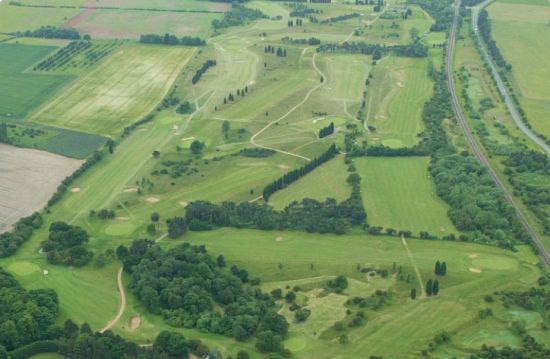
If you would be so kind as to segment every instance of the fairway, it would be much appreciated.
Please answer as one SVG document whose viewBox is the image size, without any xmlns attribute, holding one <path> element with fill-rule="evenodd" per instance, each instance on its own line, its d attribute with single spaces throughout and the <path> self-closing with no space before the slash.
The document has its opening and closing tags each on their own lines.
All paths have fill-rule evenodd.
<svg viewBox="0 0 550 359">
<path fill-rule="evenodd" d="M 424 103 L 429 99 L 432 93 L 432 83 L 427 73 L 427 61 L 423 59 L 416 59 L 397 57 L 389 57 L 382 60 L 380 64 L 373 69 L 373 78 L 367 90 L 368 96 L 367 100 L 366 119 L 367 124 L 375 128 L 370 137 L 373 142 L 396 148 L 414 146 L 418 141 L 417 134 L 422 131 L 423 125 L 421 116 Z"/>
<path fill-rule="evenodd" d="M 362 178 L 361 184 L 364 204 L 368 215 L 368 221 L 370 225 L 410 230 L 417 234 L 421 231 L 427 231 L 435 235 L 439 236 L 457 232 L 447 216 L 447 209 L 445 204 L 437 197 L 434 186 L 430 179 L 427 168 L 429 159 L 424 157 L 386 158 L 366 158 L 356 159 L 355 163 L 358 171 Z"/>
<path fill-rule="evenodd" d="M 35 73 L 27 69 L 57 49 L 55 47 L 14 44 L 0 44 L 0 119 L 19 119 L 23 118 L 34 108 L 39 105 L 54 94 L 65 84 L 73 78 L 72 76 Z"/>
<path fill-rule="evenodd" d="M 489 15 L 492 21 L 493 37 L 501 50 L 504 58 L 513 66 L 510 76 L 514 81 L 522 106 L 526 112 L 528 120 L 533 126 L 535 130 L 550 137 L 550 85 L 547 80 L 550 76 L 550 27 L 548 23 L 550 16 L 550 1 L 544 6 L 527 5 L 523 2 L 512 3 L 503 3 L 499 1 L 488 7 Z"/>
<path fill-rule="evenodd" d="M 193 49 L 130 45 L 121 47 L 118 51 L 98 67 L 83 76 L 61 95 L 47 104 L 31 117 L 30 121 L 108 136 L 115 136 L 126 126 L 132 123 L 149 113 L 155 107 L 168 91 L 179 72 L 193 53 Z"/>
</svg>

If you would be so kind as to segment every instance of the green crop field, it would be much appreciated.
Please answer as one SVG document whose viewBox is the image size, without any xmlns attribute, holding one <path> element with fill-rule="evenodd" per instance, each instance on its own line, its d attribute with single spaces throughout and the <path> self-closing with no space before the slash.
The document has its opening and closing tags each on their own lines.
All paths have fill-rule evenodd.
<svg viewBox="0 0 550 359">
<path fill-rule="evenodd" d="M 207 2 L 195 0 L 165 0 L 155 1 L 153 6 L 150 1 L 143 0 L 85 0 L 85 5 L 92 7 L 105 7 L 141 9 L 150 9 L 152 8 L 164 10 L 180 10 L 203 11 L 221 12 L 225 11 L 229 8 L 229 4 L 221 3 Z M 67 0 L 58 0 L 62 2 Z"/>
<path fill-rule="evenodd" d="M 437 235 L 457 233 L 446 214 L 447 209 L 444 203 L 438 198 L 428 172 L 427 167 L 429 159 L 420 157 L 412 157 L 410 158 L 377 158 L 359 159 L 355 161 L 358 171 L 362 178 L 363 201 L 369 216 L 368 220 L 370 225 L 390 227 L 397 229 L 407 229 L 414 232 L 425 231 Z"/>
<path fill-rule="evenodd" d="M 550 16 L 550 7 L 548 2 L 541 7 L 539 3 L 531 5 L 523 3 L 502 3 L 500 1 L 487 8 L 493 25 L 493 35 L 504 57 L 513 67 L 512 75 L 520 96 L 520 101 L 525 110 L 529 121 L 537 131 L 550 137 L 550 119 L 548 115 L 548 109 L 550 105 L 550 86 L 546 80 L 550 75 L 550 28 L 547 23 Z"/>
<path fill-rule="evenodd" d="M 391 147 L 412 146 L 418 142 L 417 134 L 421 132 L 423 126 L 421 117 L 423 105 L 430 97 L 432 92 L 432 81 L 429 79 L 425 60 L 390 57 L 385 59 L 373 70 L 371 84 L 367 89 L 368 97 L 367 101 L 366 118 L 368 125 L 377 128 L 370 136 L 373 141 Z"/>
<path fill-rule="evenodd" d="M 132 45 L 121 48 L 99 66 L 83 76 L 65 91 L 65 95 L 50 101 L 31 117 L 30 121 L 93 133 L 108 136 L 117 135 L 124 127 L 149 113 L 169 90 L 174 79 L 193 53 L 192 49 L 176 48 L 166 48 L 151 46 L 136 46 Z"/>
<path fill-rule="evenodd" d="M 63 75 L 37 74 L 27 69 L 42 59 L 55 50 L 55 47 L 23 45 L 17 44 L 0 44 L 0 119 L 20 119 L 25 117 L 31 110 L 39 105 L 56 93 L 59 89 L 74 77 Z"/>
<path fill-rule="evenodd" d="M 63 25 L 69 19 L 75 15 L 80 11 L 78 8 L 56 8 L 36 7 L 30 8 L 8 5 L 9 1 L 0 2 L 0 32 L 6 33 L 30 30 L 34 30 L 42 26 L 48 25 L 57 26 Z"/>
</svg>

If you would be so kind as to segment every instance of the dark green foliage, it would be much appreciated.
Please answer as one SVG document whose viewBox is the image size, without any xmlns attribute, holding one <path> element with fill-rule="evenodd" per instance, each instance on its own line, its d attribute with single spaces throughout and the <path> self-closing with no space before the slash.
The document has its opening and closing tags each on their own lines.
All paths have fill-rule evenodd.
<svg viewBox="0 0 550 359">
<path fill-rule="evenodd" d="M 435 268 L 434 273 L 438 276 L 442 275 L 441 274 L 441 262 L 438 260 L 435 264 Z"/>
<path fill-rule="evenodd" d="M 256 348 L 261 352 L 273 352 L 278 353 L 283 350 L 282 339 L 280 335 L 275 334 L 269 330 L 258 333 L 258 340 L 256 343 Z"/>
<path fill-rule="evenodd" d="M 430 296 L 433 294 L 433 283 L 432 279 L 430 279 L 427 281 L 426 288 L 426 293 L 429 297 Z"/>
<path fill-rule="evenodd" d="M 360 15 L 359 13 L 350 13 L 352 14 L 347 14 L 339 16 L 327 18 L 320 21 L 319 20 L 319 24 L 327 24 L 342 21 L 348 20 L 357 17 L 361 16 Z"/>
<path fill-rule="evenodd" d="M 294 291 L 290 291 L 286 293 L 284 298 L 287 303 L 292 303 L 296 299 L 296 295 Z"/>
<path fill-rule="evenodd" d="M 193 76 L 192 79 L 192 83 L 193 85 L 197 83 L 205 72 L 211 67 L 215 66 L 216 64 L 216 60 L 207 60 L 196 72 Z"/>
<path fill-rule="evenodd" d="M 193 141 L 190 146 L 190 149 L 193 154 L 197 155 L 201 153 L 205 147 L 205 144 L 202 142 L 198 140 L 193 140 Z"/>
<path fill-rule="evenodd" d="M 18 220 L 11 231 L 0 234 L 0 258 L 7 257 L 15 253 L 19 246 L 21 245 L 30 238 L 34 230 L 40 228 L 43 222 L 40 214 L 37 212 L 30 216 L 22 218 Z"/>
<path fill-rule="evenodd" d="M 192 106 L 190 102 L 186 101 L 183 101 L 176 109 L 176 113 L 181 114 L 187 114 L 192 113 Z"/>
<path fill-rule="evenodd" d="M 42 250 L 47 253 L 47 258 L 50 263 L 55 264 L 63 264 L 69 266 L 82 266 L 86 264 L 91 260 L 93 253 L 87 250 L 84 245 L 88 240 L 89 236 L 87 232 L 78 226 L 73 226 L 63 222 L 55 222 L 50 225 L 48 240 L 41 242 Z"/>
<path fill-rule="evenodd" d="M 429 13 L 435 20 L 435 24 L 431 25 L 430 31 L 438 32 L 442 31 L 446 31 L 450 28 L 453 18 L 452 0 L 408 0 L 407 2 L 410 4 L 415 4 L 419 5 L 422 9 Z"/>
<path fill-rule="evenodd" d="M 21 347 L 9 353 L 11 359 L 26 359 L 38 354 L 45 353 L 57 353 L 61 351 L 63 347 L 59 341 L 49 340 L 40 340 Z M 3 356 L 0 352 L 0 358 L 8 358 Z"/>
<path fill-rule="evenodd" d="M 244 340 L 266 330 L 282 339 L 288 331 L 288 324 L 283 317 L 276 313 L 277 309 L 272 298 L 258 288 L 243 284 L 249 273 L 233 266 L 230 271 L 222 267 L 207 252 L 204 246 L 192 246 L 186 243 L 165 251 L 148 241 L 135 241 L 130 248 L 118 247 L 117 254 L 124 264 L 125 270 L 130 272 L 131 276 L 129 287 L 146 308 L 156 314 L 162 314 L 169 324 L 177 327 L 196 328 L 204 331 L 232 336 L 239 340 Z"/>
<path fill-rule="evenodd" d="M 325 287 L 326 290 L 337 293 L 342 293 L 348 286 L 348 282 L 346 277 L 342 275 L 340 275 L 333 279 L 328 281 Z"/>
<path fill-rule="evenodd" d="M 277 180 L 270 184 L 265 187 L 263 193 L 263 198 L 267 201 L 272 194 L 281 189 L 296 181 L 307 174 L 312 171 L 319 166 L 333 158 L 338 154 L 338 150 L 336 145 L 332 144 L 327 151 L 312 160 L 305 165 L 299 168 L 289 172 Z"/>
<path fill-rule="evenodd" d="M 499 292 L 498 294 L 505 307 L 518 306 L 531 311 L 538 311 L 542 313 L 550 313 L 550 291 L 542 288 L 531 288 L 527 291 L 507 292 Z"/>
<path fill-rule="evenodd" d="M 239 155 L 247 157 L 251 157 L 258 158 L 268 157 L 274 154 L 276 152 L 275 151 L 268 149 L 259 148 L 255 147 L 256 148 L 246 148 L 242 149 L 239 153 Z"/>
<path fill-rule="evenodd" d="M 53 26 L 43 26 L 38 29 L 33 31 L 28 30 L 24 32 L 17 32 L 13 34 L 17 36 L 28 37 L 45 38 L 52 39 L 66 39 L 79 40 L 80 36 L 79 32 L 75 29 L 71 28 L 57 28 Z"/>
<path fill-rule="evenodd" d="M 390 45 L 386 46 L 377 44 L 370 44 L 363 42 L 346 42 L 342 43 L 332 43 L 320 45 L 317 49 L 318 52 L 350 53 L 368 55 L 372 55 L 375 60 L 380 59 L 383 55 L 392 54 L 403 57 L 423 58 L 428 56 L 428 47 L 420 43 L 416 43 L 405 45 Z"/>
<path fill-rule="evenodd" d="M 239 4 L 234 3 L 230 11 L 226 12 L 221 20 L 216 19 L 212 21 L 212 26 L 216 29 L 226 28 L 226 27 L 243 25 L 255 20 L 263 18 L 267 18 L 267 16 L 258 9 L 251 9 Z"/>
<path fill-rule="evenodd" d="M 9 351 L 33 342 L 39 340 L 46 339 L 48 330 L 54 323 L 58 313 L 58 298 L 55 292 L 49 289 L 43 289 L 28 291 L 21 287 L 12 275 L 0 268 L 0 345 L 4 347 Z"/>
<path fill-rule="evenodd" d="M 545 348 L 544 346 L 540 344 L 532 337 L 528 335 L 525 335 L 522 340 L 521 346 L 518 348 L 511 348 L 507 346 L 501 349 L 497 349 L 491 346 L 483 345 L 479 352 L 471 355 L 469 359 L 500 359 L 523 358 L 542 359 L 550 357 L 550 349 Z"/>
<path fill-rule="evenodd" d="M 157 353 L 161 353 L 167 355 L 171 358 L 187 358 L 189 349 L 187 341 L 182 335 L 176 332 L 162 331 L 155 340 L 153 344 L 153 350 Z"/>
<path fill-rule="evenodd" d="M 506 62 L 501 53 L 496 43 L 492 38 L 491 31 L 491 26 L 488 13 L 484 8 L 479 14 L 478 23 L 479 31 L 488 49 L 491 56 L 499 67 L 506 68 L 507 70 L 511 70 L 511 65 Z"/>
<path fill-rule="evenodd" d="M 168 227 L 168 236 L 173 239 L 181 237 L 182 235 L 186 233 L 187 229 L 187 225 L 185 219 L 182 217 L 175 217 L 170 219 L 169 218 L 166 222 Z"/>
<path fill-rule="evenodd" d="M 9 145 L 10 141 L 8 135 L 8 130 L 7 126 L 5 122 L 1 122 L 3 123 L 0 123 L 0 143 L 8 143 Z"/>
<path fill-rule="evenodd" d="M 435 281 L 434 279 L 433 285 L 432 292 L 433 290 L 433 295 L 438 295 L 439 291 L 439 283 L 437 279 Z"/>
<path fill-rule="evenodd" d="M 295 318 L 297 322 L 302 322 L 306 321 L 309 316 L 311 315 L 311 311 L 310 310 L 305 308 L 300 308 L 302 309 L 298 309 L 295 313 Z"/>
<path fill-rule="evenodd" d="M 412 288 L 411 291 L 410 296 L 412 300 L 415 300 L 417 295 L 416 290 L 416 288 Z"/>
<path fill-rule="evenodd" d="M 319 130 L 319 138 L 323 138 L 328 136 L 334 133 L 334 124 L 332 121 L 329 125 Z"/>
<path fill-rule="evenodd" d="M 140 36 L 140 43 L 156 44 L 171 45 L 196 46 L 203 46 L 206 44 L 205 40 L 201 39 L 198 37 L 192 37 L 186 36 L 179 38 L 174 35 L 168 33 L 164 35 L 150 34 L 144 34 Z"/>
</svg>

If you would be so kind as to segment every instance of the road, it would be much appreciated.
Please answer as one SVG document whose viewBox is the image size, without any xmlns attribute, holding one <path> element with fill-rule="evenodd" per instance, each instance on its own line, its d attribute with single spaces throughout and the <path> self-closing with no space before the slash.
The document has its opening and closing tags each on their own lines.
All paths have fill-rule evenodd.
<svg viewBox="0 0 550 359">
<path fill-rule="evenodd" d="M 116 315 L 106 326 L 102 328 L 99 332 L 102 333 L 108 330 L 114 326 L 119 320 L 122 316 L 125 310 L 126 306 L 126 297 L 124 289 L 124 286 L 122 281 L 123 267 L 121 267 L 118 272 L 117 275 L 117 281 L 119 293 L 120 293 L 121 301 L 118 313 Z"/>
<path fill-rule="evenodd" d="M 460 0 L 455 0 L 454 18 L 448 40 L 446 58 L 446 72 L 448 80 L 448 87 L 451 97 L 453 109 L 458 122 L 464 133 L 465 137 L 475 156 L 482 165 L 487 168 L 488 173 L 491 177 L 496 185 L 502 192 L 504 197 L 513 207 L 519 220 L 531 237 L 533 244 L 537 248 L 540 257 L 545 264 L 550 268 L 550 255 L 544 246 L 541 240 L 536 232 L 520 210 L 512 196 L 491 167 L 487 159 L 474 138 L 463 115 L 455 88 L 453 73 L 453 62 L 454 56 L 456 35 L 457 35 Z"/>
<path fill-rule="evenodd" d="M 508 111 L 519 129 L 534 142 L 538 145 L 550 156 L 550 146 L 541 138 L 529 128 L 527 127 L 517 109 L 500 75 L 492 58 L 489 54 L 479 32 L 478 23 L 479 14 L 481 10 L 494 1 L 495 0 L 488 0 L 476 6 L 471 8 L 472 12 L 472 27 L 475 34 L 485 62 L 489 65 L 492 75 L 496 82 L 497 87 L 504 100 L 507 107 Z"/>
</svg>

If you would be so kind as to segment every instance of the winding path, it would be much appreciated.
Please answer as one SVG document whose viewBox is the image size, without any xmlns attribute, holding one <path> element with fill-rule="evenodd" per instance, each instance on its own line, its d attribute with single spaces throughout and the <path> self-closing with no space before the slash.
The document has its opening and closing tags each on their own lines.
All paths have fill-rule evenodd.
<svg viewBox="0 0 550 359">
<path fill-rule="evenodd" d="M 315 62 L 315 58 L 317 54 L 316 52 L 312 58 L 312 65 L 315 71 L 323 78 L 323 82 L 321 82 L 317 85 L 309 90 L 301 102 L 300 102 L 293 107 L 286 113 L 277 119 L 269 123 L 264 127 L 254 134 L 250 139 L 251 144 L 257 147 L 266 149 L 278 152 L 284 154 L 300 158 L 305 160 L 309 162 L 311 159 L 307 157 L 275 148 L 261 145 L 256 142 L 256 138 L 268 129 L 275 124 L 279 122 L 287 117 L 306 102 L 307 102 L 311 94 L 315 91 L 326 84 L 326 77 L 324 73 L 318 68 Z M 303 54 L 307 49 L 305 47 Z"/>
<path fill-rule="evenodd" d="M 407 253 L 407 255 L 413 267 L 419 282 L 421 292 L 420 296 L 425 298 L 425 290 L 422 278 L 419 270 L 417 266 L 411 251 L 410 250 L 404 236 L 401 236 L 402 243 Z"/>
<path fill-rule="evenodd" d="M 123 314 L 125 310 L 126 306 L 126 297 L 123 283 L 122 281 L 123 267 L 121 267 L 118 272 L 117 277 L 118 290 L 120 294 L 121 299 L 120 306 L 118 312 L 114 318 L 110 321 L 108 322 L 106 326 L 102 328 L 99 332 L 102 333 L 110 329 L 119 321 Z"/>
<path fill-rule="evenodd" d="M 472 26 L 485 61 L 489 65 L 492 75 L 496 82 L 497 87 L 500 93 L 503 98 L 509 113 L 520 130 L 534 142 L 539 146 L 550 156 L 550 146 L 526 125 L 509 94 L 492 58 L 489 54 L 479 32 L 478 26 L 479 12 L 495 0 L 488 0 L 472 8 Z"/>
<path fill-rule="evenodd" d="M 453 73 L 453 63 L 459 16 L 459 11 L 461 0 L 455 0 L 454 18 L 448 40 L 445 64 L 448 83 L 448 87 L 451 97 L 454 113 L 468 143 L 478 161 L 487 169 L 488 173 L 493 180 L 495 184 L 501 191 L 505 199 L 514 209 L 519 220 L 532 239 L 532 242 L 536 248 L 540 257 L 546 266 L 550 267 L 550 255 L 544 246 L 540 238 L 534 228 L 533 228 L 519 208 L 514 199 L 495 172 L 478 144 L 475 140 L 462 112 L 455 87 Z"/>
</svg>

